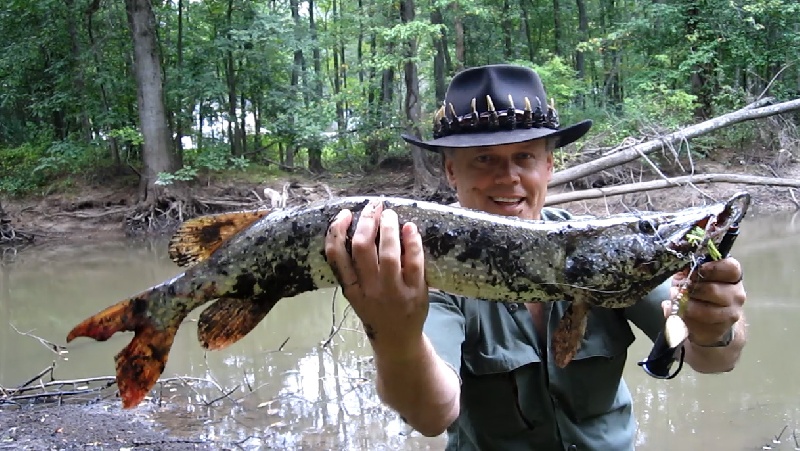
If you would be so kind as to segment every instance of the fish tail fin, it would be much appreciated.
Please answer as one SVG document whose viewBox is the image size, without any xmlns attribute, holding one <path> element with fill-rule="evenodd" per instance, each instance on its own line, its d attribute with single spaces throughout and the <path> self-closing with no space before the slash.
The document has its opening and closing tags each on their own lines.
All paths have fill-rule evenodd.
<svg viewBox="0 0 800 451">
<path fill-rule="evenodd" d="M 581 340 L 585 334 L 590 306 L 588 302 L 573 301 L 566 310 L 556 330 L 553 335 L 552 344 L 556 365 L 561 368 L 565 368 L 575 356 L 580 348 Z"/>
<path fill-rule="evenodd" d="M 134 407 L 140 403 L 155 384 L 165 368 L 170 350 L 179 326 L 186 314 L 178 314 L 170 320 L 166 326 L 159 326 L 147 313 L 150 302 L 148 296 L 152 291 L 120 302 L 86 319 L 70 331 L 67 337 L 67 343 L 78 337 L 86 337 L 101 341 L 105 341 L 115 333 L 121 331 L 134 331 L 135 335 L 129 344 L 115 356 L 118 387 L 124 408 Z"/>
</svg>

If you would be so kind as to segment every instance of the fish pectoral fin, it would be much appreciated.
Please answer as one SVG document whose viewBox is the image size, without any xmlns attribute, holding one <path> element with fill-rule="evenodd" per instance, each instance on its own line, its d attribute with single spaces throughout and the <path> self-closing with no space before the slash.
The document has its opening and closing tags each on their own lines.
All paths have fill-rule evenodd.
<svg viewBox="0 0 800 451">
<path fill-rule="evenodd" d="M 249 299 L 221 298 L 215 301 L 202 312 L 198 320 L 198 339 L 204 348 L 212 350 L 222 349 L 240 340 L 255 328 L 274 306 L 278 299 L 271 301 Z"/>
<path fill-rule="evenodd" d="M 134 337 L 128 345 L 115 356 L 116 368 L 116 379 L 124 409 L 134 407 L 140 403 L 155 384 L 165 368 L 170 350 L 178 328 L 185 315 L 176 315 L 166 327 L 158 327 L 147 314 L 149 302 L 146 293 L 116 304 L 86 319 L 70 331 L 67 337 L 67 343 L 78 337 L 86 337 L 101 341 L 105 341 L 115 333 L 121 331 L 135 331 Z"/>
<path fill-rule="evenodd" d="M 230 238 L 251 225 L 258 220 L 269 214 L 272 210 L 260 209 L 216 214 L 198 217 L 185 221 L 171 238 L 169 244 L 169 256 L 177 264 L 184 267 L 193 265 L 208 258 L 221 245 Z"/>
<path fill-rule="evenodd" d="M 590 303 L 583 301 L 572 301 L 560 321 L 558 326 L 552 337 L 552 345 L 555 362 L 558 367 L 563 368 L 567 366 L 575 356 L 580 348 L 582 338 L 585 335 L 588 317 L 588 313 L 591 307 Z"/>
</svg>

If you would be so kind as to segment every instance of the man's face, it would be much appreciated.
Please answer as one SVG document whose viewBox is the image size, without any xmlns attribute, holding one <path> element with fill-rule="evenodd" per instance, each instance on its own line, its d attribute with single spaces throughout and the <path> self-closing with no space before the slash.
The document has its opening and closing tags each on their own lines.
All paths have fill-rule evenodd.
<svg viewBox="0 0 800 451">
<path fill-rule="evenodd" d="M 455 188 L 460 205 L 464 207 L 507 216 L 515 216 L 525 219 L 540 219 L 540 215 L 553 169 L 553 153 L 547 150 L 545 138 L 527 142 L 497 146 L 450 150 L 445 159 L 446 176 L 451 187 Z"/>
</svg>

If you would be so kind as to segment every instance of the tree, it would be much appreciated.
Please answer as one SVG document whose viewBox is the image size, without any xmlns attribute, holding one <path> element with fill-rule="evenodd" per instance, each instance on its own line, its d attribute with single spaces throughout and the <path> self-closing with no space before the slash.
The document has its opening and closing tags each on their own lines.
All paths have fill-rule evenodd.
<svg viewBox="0 0 800 451">
<path fill-rule="evenodd" d="M 156 39 L 156 23 L 154 14 L 149 0 L 126 0 L 126 11 L 133 44 L 134 62 L 134 73 L 137 85 L 139 120 L 144 143 L 143 152 L 143 169 L 140 181 L 140 201 L 155 202 L 159 195 L 156 189 L 157 177 L 159 173 L 170 173 L 179 169 L 175 155 L 170 146 L 171 142 L 164 105 L 162 78 L 162 72 Z"/>
</svg>

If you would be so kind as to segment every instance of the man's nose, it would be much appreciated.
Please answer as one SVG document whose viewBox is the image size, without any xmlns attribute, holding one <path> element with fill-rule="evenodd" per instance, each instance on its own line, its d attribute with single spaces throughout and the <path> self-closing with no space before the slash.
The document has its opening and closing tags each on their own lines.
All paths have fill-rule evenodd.
<svg viewBox="0 0 800 451">
<path fill-rule="evenodd" d="M 511 183 L 515 183 L 519 181 L 519 172 L 520 168 L 513 161 L 509 160 L 507 161 L 500 162 L 495 169 L 495 182 L 498 184 Z"/>
</svg>

